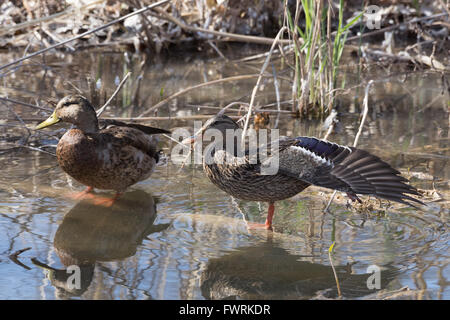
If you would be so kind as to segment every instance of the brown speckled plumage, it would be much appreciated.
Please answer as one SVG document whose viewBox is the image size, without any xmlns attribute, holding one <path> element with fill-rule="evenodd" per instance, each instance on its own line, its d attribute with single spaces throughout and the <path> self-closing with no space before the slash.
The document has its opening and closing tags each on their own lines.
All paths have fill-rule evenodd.
<svg viewBox="0 0 450 320">
<path fill-rule="evenodd" d="M 212 182 L 222 190 L 239 199 L 270 202 L 269 213 L 266 222 L 266 228 L 271 229 L 274 202 L 292 197 L 306 188 L 310 185 L 315 185 L 345 192 L 353 199 L 359 200 L 356 194 L 366 194 L 406 204 L 413 202 L 423 203 L 407 194 L 419 195 L 415 188 L 405 183 L 406 179 L 400 176 L 399 172 L 377 157 L 363 150 L 342 146 L 314 138 L 306 137 L 289 138 L 285 136 L 278 141 L 278 171 L 272 175 L 261 175 L 261 169 L 267 160 L 250 165 L 248 156 L 236 157 L 236 151 L 226 157 L 226 130 L 236 130 L 240 127 L 230 118 L 221 113 L 209 120 L 202 129 L 200 135 L 209 129 L 215 129 L 223 132 L 223 145 L 212 152 L 212 157 L 205 156 L 203 167 L 206 174 Z"/>
<path fill-rule="evenodd" d="M 244 200 L 273 202 L 289 198 L 304 190 L 310 184 L 288 176 L 283 174 L 269 175 L 261 175 L 259 165 L 250 164 L 238 165 L 226 163 L 220 164 L 204 164 L 204 170 L 209 179 L 217 186 L 221 189 L 234 197 Z"/>
<path fill-rule="evenodd" d="M 100 121 L 100 127 L 94 110 L 88 101 L 83 96 L 75 95 L 63 98 L 58 104 L 54 114 L 57 119 L 74 124 L 78 127 L 68 130 L 59 141 L 56 153 L 59 164 L 64 171 L 80 183 L 94 188 L 112 190 L 120 193 L 130 186 L 149 177 L 158 161 L 159 157 L 156 147 L 156 141 L 152 133 L 170 133 L 166 130 L 115 121 Z"/>
</svg>

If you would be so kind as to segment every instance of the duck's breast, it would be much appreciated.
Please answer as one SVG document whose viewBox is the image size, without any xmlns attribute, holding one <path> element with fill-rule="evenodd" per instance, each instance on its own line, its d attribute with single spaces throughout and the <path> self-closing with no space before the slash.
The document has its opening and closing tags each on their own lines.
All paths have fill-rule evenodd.
<svg viewBox="0 0 450 320">
<path fill-rule="evenodd" d="M 57 151 L 58 162 L 63 170 L 77 181 L 85 185 L 100 189 L 123 191 L 128 187 L 140 181 L 147 179 L 151 174 L 156 164 L 156 160 L 148 154 L 128 143 L 127 140 L 119 139 L 106 132 L 90 134 L 86 134 L 77 129 L 71 129 L 63 136 L 58 144 Z"/>
<path fill-rule="evenodd" d="M 56 152 L 57 158 L 60 166 L 64 171 L 75 179 L 86 184 L 85 182 L 86 178 L 94 175 L 99 170 L 99 163 L 95 148 L 95 144 L 92 138 L 86 135 L 80 129 L 71 129 L 63 135 L 58 144 Z"/>
</svg>

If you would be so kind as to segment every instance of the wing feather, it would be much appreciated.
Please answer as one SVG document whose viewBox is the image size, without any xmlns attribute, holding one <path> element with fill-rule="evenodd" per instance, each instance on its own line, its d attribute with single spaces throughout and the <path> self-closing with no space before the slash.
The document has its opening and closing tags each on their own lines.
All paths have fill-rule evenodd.
<svg viewBox="0 0 450 320">
<path fill-rule="evenodd" d="M 420 195 L 415 188 L 407 184 L 408 180 L 400 175 L 398 171 L 379 158 L 363 150 L 339 145 L 329 142 L 309 137 L 287 138 L 283 143 L 283 149 L 280 153 L 280 169 L 282 173 L 294 176 L 311 184 L 346 192 L 352 195 L 365 194 L 412 205 L 404 200 L 407 200 L 420 204 L 424 203 L 408 195 Z"/>
</svg>

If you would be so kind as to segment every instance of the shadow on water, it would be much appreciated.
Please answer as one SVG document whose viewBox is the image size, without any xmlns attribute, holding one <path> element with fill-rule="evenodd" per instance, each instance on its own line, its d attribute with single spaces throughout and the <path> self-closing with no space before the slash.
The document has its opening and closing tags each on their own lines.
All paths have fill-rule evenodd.
<svg viewBox="0 0 450 320">
<path fill-rule="evenodd" d="M 337 298 L 338 294 L 334 274 L 331 266 L 308 261 L 309 257 L 290 253 L 270 240 L 259 245 L 241 247 L 219 258 L 210 259 L 201 277 L 201 287 L 202 295 L 207 299 L 309 299 L 317 297 Z M 352 267 L 354 263 L 335 267 L 343 298 L 356 298 L 371 294 L 374 290 L 369 289 L 367 283 L 370 274 L 352 274 Z M 395 277 L 399 273 L 397 269 L 391 266 L 385 266 L 380 273 L 380 287 L 385 288 Z"/>
<path fill-rule="evenodd" d="M 80 296 L 87 290 L 93 279 L 96 262 L 114 261 L 121 260 L 133 256 L 145 237 L 153 233 L 162 231 L 170 225 L 164 224 L 153 225 L 156 218 L 156 204 L 152 195 L 140 190 L 136 190 L 126 193 L 110 207 L 106 207 L 95 205 L 89 200 L 83 200 L 78 203 L 65 215 L 61 224 L 56 232 L 53 243 L 55 251 L 61 262 L 67 268 L 57 269 L 33 259 L 33 263 L 46 271 L 51 283 L 57 290 L 57 297 Z M 80 281 L 78 286 L 74 278 L 74 266 L 79 267 Z"/>
</svg>

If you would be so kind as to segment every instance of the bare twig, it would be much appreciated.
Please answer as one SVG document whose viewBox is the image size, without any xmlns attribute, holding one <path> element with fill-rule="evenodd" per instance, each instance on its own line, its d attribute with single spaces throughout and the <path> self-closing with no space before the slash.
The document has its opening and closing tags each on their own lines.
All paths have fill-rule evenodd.
<svg viewBox="0 0 450 320">
<path fill-rule="evenodd" d="M 43 27 L 42 25 L 41 30 L 49 36 L 52 40 L 56 42 L 60 42 L 63 41 L 63 40 L 49 31 L 44 25 Z M 65 44 L 65 45 L 69 50 L 74 51 L 75 51 L 75 48 L 68 44 Z"/>
<path fill-rule="evenodd" d="M 11 69 L 3 74 L 0 74 L 0 78 L 4 77 L 12 73 L 13 73 L 21 67 L 22 63 L 21 61 L 16 67 Z M 22 57 L 24 57 L 27 55 L 28 51 L 29 47 L 30 49 L 31 44 L 29 41 L 28 43 L 24 50 Z"/>
<path fill-rule="evenodd" d="M 208 43 L 218 54 L 218 55 L 226 61 L 230 61 L 229 60 L 217 47 L 213 42 L 209 40 Z"/>
<path fill-rule="evenodd" d="M 279 104 L 276 102 L 263 106 L 259 107 L 259 108 L 254 110 L 255 113 L 271 113 L 278 114 L 293 115 L 296 113 L 288 110 L 266 109 L 264 108 L 271 106 L 276 106 Z M 187 108 L 188 107 L 203 109 L 220 110 L 224 108 L 219 107 L 203 105 L 186 104 Z M 233 109 L 229 108 L 231 109 L 227 109 L 227 112 L 241 112 L 241 109 Z M 293 102 L 290 100 L 286 101 L 279 102 L 280 106 L 282 105 L 280 104 L 290 104 Z M 242 101 L 241 104 L 245 104 Z"/>
<path fill-rule="evenodd" d="M 327 140 L 329 136 L 332 132 L 334 128 L 335 123 L 333 122 L 332 122 L 329 127 L 323 139 L 326 140 Z"/>
<path fill-rule="evenodd" d="M 63 83 L 66 83 L 70 85 L 75 91 L 77 91 L 78 94 L 83 95 L 83 91 L 70 81 L 67 80 Z"/>
<path fill-rule="evenodd" d="M 246 62 L 266 57 L 269 53 L 270 52 L 264 52 L 266 53 L 257 54 L 236 60 L 233 62 Z M 288 50 L 292 50 L 293 48 L 292 44 L 282 47 L 282 50 L 276 49 L 273 51 L 272 56 L 279 53 L 287 53 Z"/>
<path fill-rule="evenodd" d="M 128 72 L 119 84 L 115 91 L 102 107 L 96 111 L 97 115 L 97 117 L 101 117 L 100 116 L 106 108 L 118 93 L 121 89 L 125 83 L 128 78 L 130 77 L 131 73 L 132 72 Z"/>
<path fill-rule="evenodd" d="M 9 98 L 4 97 L 0 97 L 0 101 L 1 100 L 13 103 L 22 105 L 23 106 L 35 109 L 39 109 L 40 110 L 52 112 L 53 110 L 48 108 L 37 106 L 33 104 L 28 103 L 16 100 Z"/>
<path fill-rule="evenodd" d="M 256 94 L 263 76 L 268 65 L 272 54 L 274 49 L 278 42 L 281 36 L 287 28 L 284 25 L 279 31 L 273 42 L 268 55 L 262 67 L 255 86 L 253 89 L 250 101 L 249 107 L 242 134 L 242 147 L 243 147 L 245 143 L 245 139 L 244 138 L 246 134 L 254 102 Z"/>
<path fill-rule="evenodd" d="M 272 68 L 274 80 L 274 84 L 276 96 L 277 110 L 277 111 L 281 111 L 280 100 L 279 86 L 274 65 L 272 63 Z M 276 120 L 274 126 L 274 128 L 278 128 L 278 124 L 280 115 L 282 113 L 278 112 Z"/>
<path fill-rule="evenodd" d="M 26 145 L 23 145 L 18 147 L 23 148 L 24 148 L 43 153 L 54 156 L 55 158 L 56 156 L 56 154 L 51 152 L 49 152 L 37 147 L 34 147 Z"/>
<path fill-rule="evenodd" d="M 365 89 L 365 94 L 363 102 L 363 104 L 364 110 L 363 108 L 363 113 L 359 129 L 355 137 L 354 144 L 353 142 L 353 147 L 356 147 L 359 141 L 360 136 L 362 132 L 365 122 L 368 112 L 368 98 L 369 92 L 371 85 L 375 82 L 372 80 L 371 79 Z"/>
<path fill-rule="evenodd" d="M 177 97 L 190 91 L 198 89 L 207 86 L 221 83 L 249 79 L 258 77 L 260 75 L 254 74 L 249 74 L 251 75 L 246 75 L 234 76 L 216 80 L 211 81 L 199 84 L 182 90 L 174 94 L 154 105 L 138 116 L 139 118 L 143 117 L 147 115 L 153 111 L 165 105 L 170 101 Z M 263 76 L 268 77 L 268 74 Z"/>
<path fill-rule="evenodd" d="M 337 190 L 334 190 L 334 191 L 329 200 L 326 206 L 323 211 L 326 213 L 330 212 L 328 210 L 337 192 Z"/>
</svg>

